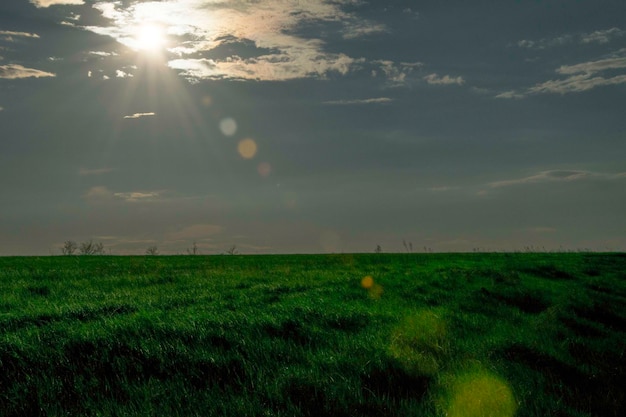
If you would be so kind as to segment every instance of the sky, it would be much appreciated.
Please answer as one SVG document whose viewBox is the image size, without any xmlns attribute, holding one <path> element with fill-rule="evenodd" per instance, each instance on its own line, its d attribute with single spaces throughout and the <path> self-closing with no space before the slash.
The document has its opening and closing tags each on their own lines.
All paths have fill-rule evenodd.
<svg viewBox="0 0 626 417">
<path fill-rule="evenodd" d="M 220 254 L 234 247 L 242 254 L 374 252 L 379 245 L 383 252 L 571 250 L 624 251 L 626 247 L 626 5 L 623 0 L 421 0 L 158 0 L 1 0 L 0 5 L 0 255 L 58 255 L 65 240 L 102 242 L 108 254 L 141 254 L 154 245 L 161 254 L 184 254 L 195 244 L 200 254 Z"/>
</svg>

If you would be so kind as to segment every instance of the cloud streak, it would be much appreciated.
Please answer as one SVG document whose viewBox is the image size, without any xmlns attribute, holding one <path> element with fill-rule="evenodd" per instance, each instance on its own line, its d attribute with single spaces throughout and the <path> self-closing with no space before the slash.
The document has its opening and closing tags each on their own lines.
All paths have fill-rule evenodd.
<svg viewBox="0 0 626 417">
<path fill-rule="evenodd" d="M 343 100 L 327 101 L 323 104 L 332 105 L 352 105 L 375 104 L 388 104 L 394 101 L 393 99 L 386 97 L 380 97 L 376 98 L 361 99 Z"/>
<path fill-rule="evenodd" d="M 522 92 L 511 90 L 496 95 L 496 98 L 508 99 L 527 97 L 528 95 L 549 93 L 556 94 L 578 93 L 590 90 L 598 87 L 622 84 L 626 83 L 626 61 L 626 57 L 613 57 L 594 61 L 589 61 L 572 65 L 564 65 L 554 71 L 557 73 L 568 77 L 565 78 L 547 81 L 535 85 Z M 625 73 L 609 76 L 604 73 L 608 72 L 621 72 Z"/>
<path fill-rule="evenodd" d="M 5 79 L 35 78 L 50 77 L 55 77 L 56 75 L 52 73 L 47 72 L 36 69 L 23 67 L 22 65 L 13 64 L 9 64 L 0 66 L 0 78 Z"/>
<path fill-rule="evenodd" d="M 582 73 L 591 75 L 601 71 L 613 69 L 621 69 L 626 68 L 626 57 L 619 57 L 617 58 L 612 58 L 595 61 L 586 62 L 578 64 L 566 66 L 562 66 L 555 72 L 562 74 L 577 74 Z"/>
<path fill-rule="evenodd" d="M 15 37 L 34 38 L 40 38 L 39 34 L 33 33 L 24 32 L 8 31 L 0 31 L 0 37 L 3 37 L 4 40 L 9 41 L 13 41 L 14 36 Z"/>
<path fill-rule="evenodd" d="M 615 38 L 621 37 L 626 35 L 626 31 L 614 27 L 606 30 L 601 30 L 586 34 L 581 36 L 581 43 L 585 44 L 594 43 L 604 44 L 609 42 Z"/>
<path fill-rule="evenodd" d="M 144 113 L 135 113 L 131 115 L 128 115 L 124 116 L 124 119 L 137 119 L 145 117 L 151 117 L 156 115 L 156 113 L 152 112 L 148 112 Z"/>
<path fill-rule="evenodd" d="M 547 170 L 531 176 L 515 179 L 492 182 L 487 185 L 492 188 L 499 188 L 531 184 L 558 182 L 569 182 L 594 179 L 595 180 L 611 180 L 626 179 L 626 172 L 612 174 L 578 170 Z"/>
<path fill-rule="evenodd" d="M 525 39 L 517 42 L 517 46 L 521 48 L 537 50 L 545 50 L 573 44 L 580 44 L 582 45 L 595 43 L 598 44 L 605 44 L 626 35 L 626 31 L 614 27 L 608 29 L 593 31 L 595 32 L 576 34 L 566 34 L 551 38 L 544 38 L 537 40 L 531 40 Z"/>
<path fill-rule="evenodd" d="M 435 73 L 425 76 L 424 79 L 428 84 L 435 85 L 463 85 L 466 81 L 460 76 L 455 77 L 451 77 L 448 75 L 440 76 Z"/>
<path fill-rule="evenodd" d="M 609 70 L 615 70 L 626 69 L 626 57 L 620 57 L 587 62 L 566 66 L 562 66 L 556 70 L 557 73 L 570 76 L 560 80 L 551 80 L 537 85 L 528 89 L 528 94 L 541 93 L 555 93 L 562 94 L 580 92 L 586 91 L 598 87 L 626 83 L 626 74 L 621 74 L 610 77 L 606 77 L 596 74 Z"/>
<path fill-rule="evenodd" d="M 83 198 L 87 201 L 94 204 L 103 203 L 108 204 L 117 201 L 122 201 L 128 203 L 151 202 L 162 201 L 162 196 L 165 191 L 141 191 L 119 192 L 114 192 L 105 186 L 93 186 L 84 193 Z"/>
<path fill-rule="evenodd" d="M 130 203 L 143 202 L 148 202 L 157 200 L 161 196 L 162 192 L 158 191 L 152 191 L 150 192 L 123 192 L 113 193 L 114 197 Z"/>
<path fill-rule="evenodd" d="M 55 5 L 83 5 L 85 1 L 81 0 L 30 0 L 30 2 L 39 8 L 46 8 Z"/>
</svg>

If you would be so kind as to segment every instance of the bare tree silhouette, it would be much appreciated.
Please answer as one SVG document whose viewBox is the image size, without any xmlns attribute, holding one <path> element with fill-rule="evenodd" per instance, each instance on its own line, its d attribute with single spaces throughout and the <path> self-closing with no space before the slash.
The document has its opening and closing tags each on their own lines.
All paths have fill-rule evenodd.
<svg viewBox="0 0 626 417">
<path fill-rule="evenodd" d="M 78 244 L 74 241 L 70 240 L 66 240 L 68 241 L 65 241 L 62 248 L 61 249 L 62 254 L 65 255 L 74 255 L 76 252 L 78 248 Z"/>
<path fill-rule="evenodd" d="M 104 246 L 101 242 L 95 243 L 91 240 L 81 243 L 80 248 L 80 255 L 100 255 L 104 254 Z"/>
</svg>

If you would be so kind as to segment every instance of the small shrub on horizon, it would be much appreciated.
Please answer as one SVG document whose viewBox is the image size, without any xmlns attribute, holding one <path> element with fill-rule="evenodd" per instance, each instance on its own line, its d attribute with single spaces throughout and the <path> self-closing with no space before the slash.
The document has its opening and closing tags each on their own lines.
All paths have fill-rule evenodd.
<svg viewBox="0 0 626 417">
<path fill-rule="evenodd" d="M 104 254 L 104 246 L 102 242 L 95 243 L 91 240 L 81 243 L 80 248 L 80 255 L 100 255 Z"/>
</svg>

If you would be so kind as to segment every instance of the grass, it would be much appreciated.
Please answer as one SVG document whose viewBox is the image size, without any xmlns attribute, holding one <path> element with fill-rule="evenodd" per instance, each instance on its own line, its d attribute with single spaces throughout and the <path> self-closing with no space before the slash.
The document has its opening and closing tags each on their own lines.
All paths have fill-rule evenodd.
<svg viewBox="0 0 626 417">
<path fill-rule="evenodd" d="M 0 416 L 9 416 L 413 416 L 626 416 L 626 357 L 626 256 L 619 254 L 570 253 L 560 254 L 513 254 L 401 254 L 265 256 L 84 257 L 0 258 Z"/>
</svg>

